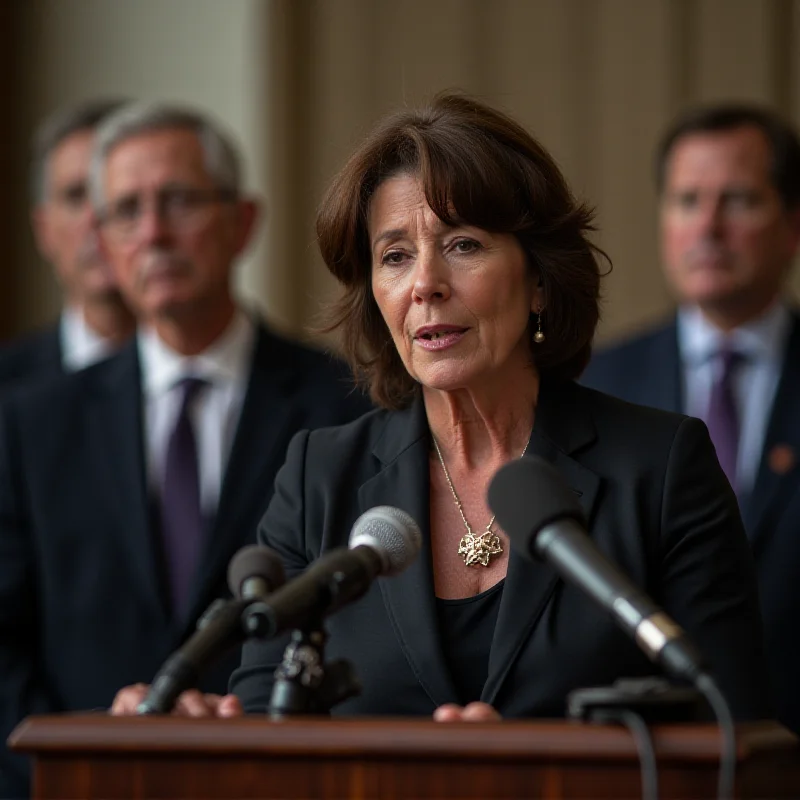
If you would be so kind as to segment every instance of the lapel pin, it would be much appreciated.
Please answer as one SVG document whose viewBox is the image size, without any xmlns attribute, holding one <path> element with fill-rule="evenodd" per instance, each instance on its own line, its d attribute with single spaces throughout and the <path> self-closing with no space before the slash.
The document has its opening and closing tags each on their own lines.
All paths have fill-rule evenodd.
<svg viewBox="0 0 800 800">
<path fill-rule="evenodd" d="M 768 460 L 768 465 L 772 472 L 778 475 L 785 475 L 795 466 L 796 460 L 794 449 L 790 446 L 786 444 L 777 444 L 769 451 Z"/>
</svg>

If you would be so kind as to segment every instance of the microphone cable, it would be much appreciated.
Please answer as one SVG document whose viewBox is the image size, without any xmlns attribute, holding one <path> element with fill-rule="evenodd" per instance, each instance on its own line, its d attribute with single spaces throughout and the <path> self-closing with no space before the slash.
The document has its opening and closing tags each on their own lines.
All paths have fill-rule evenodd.
<svg viewBox="0 0 800 800">
<path fill-rule="evenodd" d="M 626 707 L 614 708 L 607 707 L 592 710 L 588 716 L 589 720 L 600 723 L 611 723 L 623 725 L 630 731 L 639 757 L 642 788 L 641 800 L 658 800 L 658 774 L 655 748 L 649 728 L 644 718 L 640 713 Z"/>
<path fill-rule="evenodd" d="M 736 762 L 736 733 L 734 720 L 728 704 L 723 694 L 709 674 L 701 673 L 695 681 L 695 687 L 701 692 L 708 702 L 716 718 L 720 732 L 721 746 L 717 796 L 719 800 L 733 800 L 734 793 Z"/>
</svg>

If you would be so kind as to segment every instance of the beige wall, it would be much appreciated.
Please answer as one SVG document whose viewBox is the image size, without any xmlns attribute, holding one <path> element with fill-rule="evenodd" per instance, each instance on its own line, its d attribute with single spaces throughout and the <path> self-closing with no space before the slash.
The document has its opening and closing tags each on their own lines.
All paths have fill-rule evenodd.
<svg viewBox="0 0 800 800">
<path fill-rule="evenodd" d="M 316 254 L 313 233 L 314 208 L 324 186 L 369 125 L 388 108 L 419 101 L 444 88 L 457 87 L 473 92 L 519 117 L 557 157 L 573 187 L 598 207 L 599 240 L 616 265 L 607 281 L 603 337 L 638 327 L 671 307 L 658 267 L 651 153 L 660 131 L 675 112 L 690 102 L 734 98 L 759 100 L 800 121 L 800 0 L 27 0 L 24 73 L 26 106 L 18 111 L 24 129 L 52 107 L 101 93 L 184 101 L 204 106 L 225 121 L 243 143 L 253 188 L 268 192 L 268 214 L 260 248 L 246 264 L 241 281 L 244 293 L 258 300 L 277 324 L 299 334 L 334 288 Z M 20 318 L 28 325 L 45 318 L 57 308 L 57 293 L 42 268 L 37 269 L 24 224 L 19 226 L 28 257 L 20 262 Z"/>
<path fill-rule="evenodd" d="M 260 0 L 25 0 L 27 8 L 24 81 L 27 107 L 22 111 L 27 132 L 41 116 L 60 106 L 96 96 L 117 96 L 188 103 L 204 108 L 218 117 L 243 145 L 249 187 L 263 193 L 265 181 L 265 119 L 263 112 L 267 68 L 263 43 L 267 24 L 267 4 Z M 58 289 L 34 254 L 25 224 L 20 226 L 25 257 L 21 271 L 20 318 L 29 326 L 50 317 L 58 307 Z M 263 235 L 239 274 L 243 293 L 252 299 L 262 297 L 265 289 Z M 21 203 L 25 203 L 24 187 L 19 187 Z"/>
<path fill-rule="evenodd" d="M 613 336 L 641 326 L 672 307 L 657 264 L 656 200 L 651 179 L 652 150 L 662 129 L 677 111 L 691 102 L 736 98 L 761 101 L 796 117 L 800 102 L 800 33 L 797 0 L 271 0 L 269 57 L 273 76 L 283 76 L 284 84 L 271 94 L 271 157 L 281 163 L 272 173 L 271 194 L 289 197 L 281 212 L 284 222 L 269 239 L 270 262 L 292 264 L 291 277 L 273 271 L 271 293 L 289 320 L 298 324 L 312 316 L 318 297 L 334 290 L 312 247 L 314 202 L 365 127 L 389 107 L 416 103 L 444 88 L 459 86 L 518 116 L 556 156 L 575 190 L 598 206 L 599 242 L 616 265 L 607 282 L 601 337 Z M 300 189 L 289 185 L 300 175 Z"/>
</svg>

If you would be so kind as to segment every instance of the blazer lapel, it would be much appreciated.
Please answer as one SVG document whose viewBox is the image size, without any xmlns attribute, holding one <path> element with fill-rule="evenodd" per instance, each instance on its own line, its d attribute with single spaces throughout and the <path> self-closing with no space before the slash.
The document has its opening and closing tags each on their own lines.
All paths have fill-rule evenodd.
<svg viewBox="0 0 800 800">
<path fill-rule="evenodd" d="M 795 316 L 784 360 L 781 376 L 768 426 L 758 472 L 752 493 L 743 504 L 743 515 L 746 529 L 755 546 L 761 547 L 768 538 L 782 507 L 800 487 L 800 376 L 800 317 Z"/>
<path fill-rule="evenodd" d="M 144 456 L 142 395 L 137 347 L 134 341 L 107 365 L 108 369 L 100 375 L 101 385 L 95 408 L 89 411 L 96 416 L 97 424 L 89 427 L 99 432 L 93 444 L 97 452 L 92 462 L 105 465 L 103 472 L 114 500 L 111 505 L 117 510 L 117 522 L 114 526 L 128 555 L 128 562 L 134 574 L 133 586 L 137 587 L 145 601 L 165 620 L 168 616 L 167 600 L 161 577 L 160 561 L 155 552 L 155 543 L 151 534 L 149 495 L 147 490 Z"/>
<path fill-rule="evenodd" d="M 587 521 L 591 519 L 600 483 L 599 477 L 572 458 L 571 454 L 596 440 L 596 433 L 592 419 L 581 400 L 579 388 L 572 383 L 560 384 L 543 381 L 537 406 L 534 427 L 527 453 L 542 457 L 553 464 L 580 498 Z M 485 702 L 493 704 L 508 673 L 541 617 L 558 583 L 558 576 L 546 562 L 532 562 L 512 548 L 490 653 L 488 676 L 481 698 Z"/>
<path fill-rule="evenodd" d="M 361 486 L 358 494 L 361 513 L 372 507 L 382 505 L 395 506 L 409 513 L 419 525 L 423 538 L 422 548 L 417 559 L 402 573 L 387 579 L 378 579 L 386 607 L 402 649 L 415 675 L 435 705 L 458 702 L 456 690 L 446 666 L 438 630 L 430 540 L 429 436 L 423 401 L 418 398 L 409 410 L 389 415 L 386 428 L 372 452 L 381 463 L 381 472 Z"/>
</svg>

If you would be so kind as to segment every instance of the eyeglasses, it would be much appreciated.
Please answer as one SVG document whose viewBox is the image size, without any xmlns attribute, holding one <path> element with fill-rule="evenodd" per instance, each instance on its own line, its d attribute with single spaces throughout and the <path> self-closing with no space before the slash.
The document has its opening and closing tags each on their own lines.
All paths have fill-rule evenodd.
<svg viewBox="0 0 800 800">
<path fill-rule="evenodd" d="M 216 203 L 234 203 L 238 195 L 232 190 L 204 190 L 182 186 L 172 186 L 158 191 L 152 202 L 155 213 L 159 219 L 174 229 L 186 230 L 203 223 L 207 219 L 210 206 Z M 98 215 L 99 223 L 109 235 L 122 240 L 133 238 L 139 230 L 141 222 L 150 203 L 141 195 L 133 194 L 121 198 L 101 209 Z"/>
</svg>

